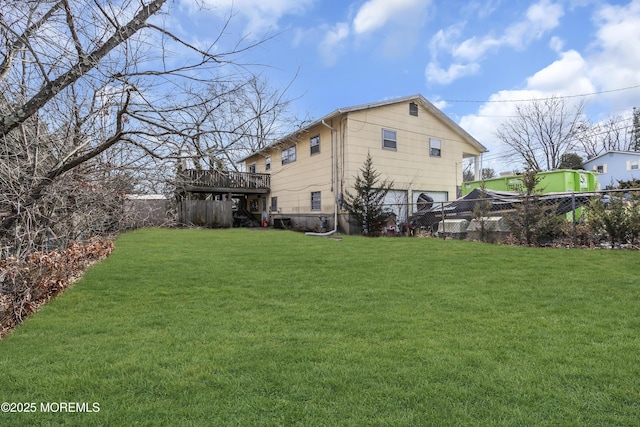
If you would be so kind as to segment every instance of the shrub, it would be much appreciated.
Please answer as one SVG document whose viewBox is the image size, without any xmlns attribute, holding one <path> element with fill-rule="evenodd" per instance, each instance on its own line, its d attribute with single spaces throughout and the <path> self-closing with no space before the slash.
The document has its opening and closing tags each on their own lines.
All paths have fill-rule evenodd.
<svg viewBox="0 0 640 427">
<path fill-rule="evenodd" d="M 625 202 L 622 196 L 615 194 L 611 194 L 607 200 L 599 199 L 594 200 L 590 203 L 587 215 L 589 225 L 596 239 L 600 241 L 607 239 L 612 247 L 625 242 L 628 230 L 628 225 Z"/>
<path fill-rule="evenodd" d="M 565 220 L 560 222 L 558 229 L 558 235 L 554 242 L 563 247 L 572 247 L 574 244 L 578 247 L 592 247 L 594 242 L 594 235 L 589 225 L 583 221 L 578 222 L 575 227 L 572 221 Z"/>
<path fill-rule="evenodd" d="M 472 210 L 472 218 L 478 222 L 479 226 L 479 240 L 483 242 L 494 242 L 491 232 L 494 231 L 492 224 L 488 223 L 487 220 L 491 210 L 491 201 L 487 198 L 487 194 L 484 181 L 483 181 L 480 186 L 481 199 L 477 201 Z"/>
<path fill-rule="evenodd" d="M 82 272 L 92 263 L 108 256 L 114 248 L 111 240 L 93 240 L 86 243 L 73 243 L 65 251 L 37 252 L 31 253 L 23 259 L 12 257 L 0 261 L 0 338 L 45 303 L 68 287 L 81 276 Z"/>
<path fill-rule="evenodd" d="M 535 170 L 527 170 L 522 176 L 522 181 L 524 189 L 520 196 L 522 201 L 515 209 L 513 213 L 505 216 L 505 219 L 515 240 L 521 244 L 532 245 L 539 245 L 545 242 L 552 241 L 558 234 L 558 229 L 561 219 L 554 215 L 555 206 L 546 205 L 540 198 L 541 190 L 535 189 L 540 181 Z"/>
</svg>

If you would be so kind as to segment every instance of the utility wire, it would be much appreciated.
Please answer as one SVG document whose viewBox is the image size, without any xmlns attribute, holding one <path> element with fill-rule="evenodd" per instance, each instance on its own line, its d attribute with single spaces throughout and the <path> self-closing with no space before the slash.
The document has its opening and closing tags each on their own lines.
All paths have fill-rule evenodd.
<svg viewBox="0 0 640 427">
<path fill-rule="evenodd" d="M 640 88 L 640 85 L 631 86 L 622 88 L 609 90 L 590 93 L 582 94 L 559 96 L 555 96 L 540 98 L 519 99 L 505 100 L 442 100 L 443 102 L 452 103 L 503 103 L 526 102 L 532 102 L 556 99 L 565 99 L 582 97 L 586 97 L 590 96 L 616 92 Z"/>
</svg>

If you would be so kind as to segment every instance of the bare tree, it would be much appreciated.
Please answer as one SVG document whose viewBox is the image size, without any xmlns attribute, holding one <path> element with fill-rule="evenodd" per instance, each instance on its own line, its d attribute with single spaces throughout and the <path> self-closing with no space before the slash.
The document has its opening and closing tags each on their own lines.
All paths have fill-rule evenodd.
<svg viewBox="0 0 640 427">
<path fill-rule="evenodd" d="M 0 221 L 0 245 L 28 242 L 42 243 L 54 235 L 65 234 L 63 230 L 107 228 L 120 194 L 143 182 L 149 188 L 161 181 L 179 158 L 234 158 L 229 152 L 252 138 L 265 139 L 269 128 L 258 134 L 255 124 L 272 112 L 281 112 L 288 104 L 282 91 L 268 92 L 266 82 L 260 83 L 248 67 L 239 63 L 239 55 L 268 39 L 253 41 L 242 38 L 225 51 L 219 48 L 227 44 L 224 24 L 219 30 L 219 37 L 208 46 L 197 46 L 171 32 L 162 22 L 162 12 L 168 13 L 171 3 L 164 0 L 90 0 L 82 2 L 39 0 L 22 1 L 0 0 L 0 88 Z M 276 94 L 256 110 L 241 101 L 253 86 L 260 87 L 264 93 Z M 82 219 L 76 218 L 79 212 L 91 213 L 96 206 L 105 206 L 102 219 L 88 214 Z"/>
<path fill-rule="evenodd" d="M 296 118 L 287 117 L 287 108 L 291 100 L 286 97 L 287 88 L 280 90 L 270 87 L 267 81 L 257 76 L 252 76 L 239 84 L 229 85 L 220 84 L 209 88 L 204 94 L 192 93 L 191 98 L 198 101 L 194 108 L 178 112 L 175 122 L 184 122 L 187 128 L 192 127 L 177 148 L 183 158 L 188 158 L 195 168 L 237 168 L 236 160 L 246 154 L 261 149 L 291 132 L 292 127 L 298 127 Z"/>
<path fill-rule="evenodd" d="M 504 122 L 496 132 L 496 137 L 510 148 L 512 157 L 516 160 L 521 161 L 526 168 L 536 170 L 553 170 L 558 168 L 563 154 L 573 149 L 576 143 L 576 137 L 583 122 L 584 103 L 580 103 L 572 107 L 567 104 L 563 98 L 551 97 L 516 106 L 516 116 Z"/>
<path fill-rule="evenodd" d="M 592 158 L 601 154 L 607 151 L 635 151 L 635 128 L 634 124 L 637 119 L 637 114 L 635 108 L 633 112 L 630 116 L 611 116 L 601 123 L 595 124 L 590 126 L 584 125 L 578 134 L 578 138 L 581 150 L 587 158 Z"/>
<path fill-rule="evenodd" d="M 475 175 L 472 169 L 474 163 L 470 163 L 467 165 L 465 165 L 463 172 L 463 182 L 469 182 L 475 180 Z M 482 168 L 480 172 L 480 179 L 483 180 L 490 179 L 496 177 L 495 169 L 491 168 Z"/>
</svg>

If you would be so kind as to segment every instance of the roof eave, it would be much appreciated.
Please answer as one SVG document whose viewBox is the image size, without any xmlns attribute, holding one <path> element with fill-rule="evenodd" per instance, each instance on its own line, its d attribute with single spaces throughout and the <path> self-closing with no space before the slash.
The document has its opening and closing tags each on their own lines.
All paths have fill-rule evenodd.
<svg viewBox="0 0 640 427">
<path fill-rule="evenodd" d="M 288 143 L 296 138 L 300 134 L 306 132 L 311 129 L 317 126 L 342 114 L 343 114 L 342 109 L 337 109 L 331 113 L 297 130 L 274 142 L 239 159 L 238 162 L 243 162 L 252 157 L 271 150 L 273 148 L 283 144 Z"/>
<path fill-rule="evenodd" d="M 372 108 L 376 108 L 399 103 L 418 100 L 425 108 L 438 117 L 448 126 L 461 136 L 468 143 L 473 146 L 481 153 L 486 153 L 488 149 L 433 104 L 420 94 L 416 94 L 408 96 L 353 106 L 336 109 L 332 112 L 269 145 L 259 150 L 255 151 L 237 161 L 242 162 L 254 156 L 262 153 L 289 141 L 293 140 L 296 136 L 340 115 Z"/>
</svg>

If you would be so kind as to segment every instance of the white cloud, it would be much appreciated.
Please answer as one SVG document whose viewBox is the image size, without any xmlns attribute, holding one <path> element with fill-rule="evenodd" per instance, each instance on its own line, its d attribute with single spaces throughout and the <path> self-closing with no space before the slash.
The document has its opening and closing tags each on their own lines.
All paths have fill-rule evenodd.
<svg viewBox="0 0 640 427">
<path fill-rule="evenodd" d="M 447 100 L 443 100 L 436 96 L 435 98 L 429 100 L 437 109 L 443 110 L 448 107 L 449 104 L 445 101 Z"/>
<path fill-rule="evenodd" d="M 375 53 L 380 53 L 388 58 L 397 58 L 409 55 L 420 41 L 421 37 L 421 31 L 427 20 L 432 0 L 368 0 L 355 12 L 355 16 L 352 22 L 352 31 L 357 46 L 374 46 Z"/>
<path fill-rule="evenodd" d="M 348 23 L 341 22 L 334 25 L 334 27 L 327 30 L 324 38 L 318 48 L 323 58 L 325 65 L 329 66 L 334 65 L 346 39 L 350 36 L 350 29 Z"/>
<path fill-rule="evenodd" d="M 561 5 L 552 3 L 548 0 L 541 0 L 540 2 L 530 6 L 526 13 L 526 19 L 508 26 L 501 37 L 486 36 L 478 38 L 474 37 L 463 42 L 454 50 L 453 56 L 462 59 L 475 60 L 483 56 L 488 51 L 503 46 L 508 46 L 517 49 L 521 49 L 530 44 L 533 40 L 541 38 L 545 34 L 559 25 L 559 21 L 564 13 Z"/>
<path fill-rule="evenodd" d="M 558 26 L 564 13 L 562 5 L 558 3 L 551 3 L 550 0 L 543 0 L 538 3 L 531 6 L 526 13 L 527 19 L 523 25 L 525 30 L 523 35 L 519 39 L 520 42 L 527 42 L 532 39 L 538 39 L 551 30 Z"/>
<path fill-rule="evenodd" d="M 484 56 L 486 52 L 493 48 L 497 48 L 504 43 L 500 40 L 492 37 L 487 36 L 482 38 L 474 37 L 466 40 L 454 48 L 452 53 L 453 57 L 461 60 L 474 61 Z"/>
<path fill-rule="evenodd" d="M 384 27 L 391 21 L 396 21 L 400 18 L 406 18 L 416 14 L 423 10 L 431 2 L 423 0 L 369 0 L 360 7 L 353 21 L 354 33 L 359 34 L 369 33 Z"/>
<path fill-rule="evenodd" d="M 520 21 L 510 25 L 504 30 L 503 34 L 498 36 L 490 34 L 482 36 L 475 36 L 458 43 L 454 41 L 461 33 L 462 23 L 450 27 L 446 30 L 440 30 L 432 39 L 430 44 L 432 55 L 432 61 L 427 68 L 426 76 L 432 76 L 431 82 L 451 83 L 458 78 L 477 72 L 479 66 L 479 62 L 488 52 L 495 51 L 501 47 L 506 46 L 516 49 L 522 49 L 526 47 L 533 41 L 540 38 L 558 26 L 564 13 L 562 6 L 549 0 L 541 0 L 528 8 L 524 18 Z M 433 78 L 438 74 L 432 65 L 436 60 L 439 53 L 443 51 L 451 56 L 454 62 L 450 67 L 448 75 L 455 78 Z"/>
<path fill-rule="evenodd" d="M 527 79 L 527 88 L 539 91 L 546 94 L 569 95 L 591 93 L 595 92 L 596 88 L 588 77 L 588 65 L 582 56 L 576 50 L 571 50 L 560 54 L 560 58 Z"/>
<path fill-rule="evenodd" d="M 553 50 L 558 53 L 562 52 L 564 48 L 564 40 L 558 37 L 554 36 L 550 39 L 549 46 L 549 47 Z"/>
<path fill-rule="evenodd" d="M 471 14 L 478 17 L 482 19 L 487 17 L 491 15 L 499 8 L 501 0 L 481 0 L 479 1 L 471 1 L 462 7 L 466 14 Z"/>
<path fill-rule="evenodd" d="M 432 36 L 429 45 L 432 58 L 436 58 L 439 51 L 450 51 L 454 49 L 456 45 L 456 41 L 460 36 L 465 25 L 465 23 L 459 23 L 445 29 L 441 29 Z"/>
<path fill-rule="evenodd" d="M 596 35 L 596 39 L 591 48 L 595 53 L 588 58 L 590 66 L 590 74 L 600 87 L 604 90 L 616 89 L 633 86 L 640 84 L 640 0 L 635 0 L 624 6 L 617 6 L 607 5 L 601 8 L 595 15 L 595 21 L 599 28 Z M 638 91 L 625 93 L 617 93 L 610 96 L 625 97 L 628 103 L 634 96 L 637 104 Z"/>
<path fill-rule="evenodd" d="M 451 64 L 448 69 L 441 68 L 436 62 L 430 62 L 425 71 L 425 75 L 429 83 L 448 84 L 464 76 L 475 74 L 479 69 L 479 64 L 475 63 L 465 64 Z"/>
<path fill-rule="evenodd" d="M 387 57 L 401 57 L 411 52 L 420 39 L 419 35 L 426 19 L 426 14 L 432 0 L 368 0 L 358 8 L 350 8 L 350 15 L 354 18 L 346 22 L 338 22 L 331 26 L 322 25 L 307 33 L 316 35 L 316 40 L 321 39 L 318 45 L 318 50 L 324 61 L 325 65 L 333 65 L 348 46 L 361 49 L 372 46 L 376 53 L 380 53 Z"/>
</svg>

